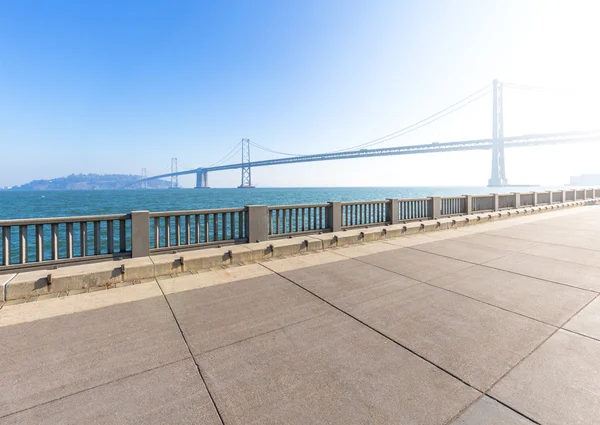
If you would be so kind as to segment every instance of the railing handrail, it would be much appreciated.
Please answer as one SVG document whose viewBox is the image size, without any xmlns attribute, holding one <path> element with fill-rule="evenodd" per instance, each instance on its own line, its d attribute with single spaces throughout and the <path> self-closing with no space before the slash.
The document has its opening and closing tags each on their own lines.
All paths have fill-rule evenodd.
<svg viewBox="0 0 600 425">
<path fill-rule="evenodd" d="M 307 208 L 311 208 L 328 207 L 330 203 L 321 203 L 317 204 L 303 204 L 291 205 L 269 206 L 268 209 L 269 211 L 278 210 L 288 209 Z"/>
<path fill-rule="evenodd" d="M 398 198 L 398 201 L 402 202 L 415 201 L 427 201 L 431 199 L 431 197 L 426 197 L 422 198 Z"/>
<path fill-rule="evenodd" d="M 238 212 L 244 212 L 247 208 L 243 207 L 241 208 L 227 208 L 215 209 L 193 210 L 164 211 L 154 212 L 150 212 L 148 217 L 164 217 L 200 215 L 209 214 L 229 213 Z"/>
<path fill-rule="evenodd" d="M 341 202 L 341 205 L 345 206 L 354 205 L 360 205 L 377 204 L 386 203 L 389 201 L 387 200 L 373 200 L 371 201 L 349 201 Z"/>
<path fill-rule="evenodd" d="M 0 227 L 5 227 L 12 226 L 10 227 L 33 225 L 56 224 L 88 222 L 108 221 L 115 220 L 126 220 L 131 218 L 131 214 L 113 214 L 111 215 L 76 216 L 55 217 L 47 218 L 10 219 L 8 220 L 0 220 Z"/>
</svg>

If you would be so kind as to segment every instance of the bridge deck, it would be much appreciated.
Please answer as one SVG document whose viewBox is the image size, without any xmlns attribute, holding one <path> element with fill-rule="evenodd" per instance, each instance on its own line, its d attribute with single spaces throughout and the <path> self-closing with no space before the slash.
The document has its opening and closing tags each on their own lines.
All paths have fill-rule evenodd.
<svg viewBox="0 0 600 425">
<path fill-rule="evenodd" d="M 600 207 L 587 207 L 569 211 L 416 236 L 148 282 L 115 289 L 16 305 L 6 304 L 0 311 L 0 354 L 2 373 L 0 384 L 0 424 L 157 423 L 246 424 L 592 424 L 600 417 L 600 246 Z"/>
</svg>

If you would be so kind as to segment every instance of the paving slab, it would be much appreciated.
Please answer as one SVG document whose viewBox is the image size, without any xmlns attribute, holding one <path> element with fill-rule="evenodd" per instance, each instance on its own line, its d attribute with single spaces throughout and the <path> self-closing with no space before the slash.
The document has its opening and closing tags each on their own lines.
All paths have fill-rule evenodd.
<svg viewBox="0 0 600 425">
<path fill-rule="evenodd" d="M 546 425 L 583 425 L 596 424 L 600 415 L 600 364 L 600 341 L 560 330 L 537 350 L 509 373 L 491 390 L 491 395 L 536 421 Z"/>
<path fill-rule="evenodd" d="M 190 424 L 217 425 L 221 423 L 195 365 L 191 358 L 121 379 L 44 404 L 0 419 L 2 425 L 33 424 L 70 424 L 74 425 L 87 424 Z"/>
<path fill-rule="evenodd" d="M 452 425 L 534 425 L 534 422 L 531 421 L 487 396 L 484 396 L 471 406 L 456 419 L 450 423 Z"/>
<path fill-rule="evenodd" d="M 342 313 L 334 312 L 201 355 L 199 361 L 208 385 L 222 414 L 225 423 L 245 425 L 293 424 L 406 424 L 439 425 L 445 423 L 478 397 L 479 393 Z"/>
<path fill-rule="evenodd" d="M 386 270 L 394 272 L 419 281 L 426 281 L 463 269 L 474 266 L 473 264 L 429 253 L 408 248 L 407 248 L 360 257 L 360 261 L 380 267 Z"/>
<path fill-rule="evenodd" d="M 516 253 L 509 256 L 497 259 L 486 263 L 486 266 L 547 280 L 579 288 L 600 292 L 600 268 L 589 266 L 548 258 L 520 253 Z"/>
<path fill-rule="evenodd" d="M 566 324 L 562 327 L 564 328 L 590 337 L 600 340 L 600 298 L 597 298 L 584 308 Z"/>
<path fill-rule="evenodd" d="M 347 308 L 349 313 L 377 330 L 481 390 L 485 390 L 529 353 L 555 330 L 555 328 L 510 312 L 428 285 L 418 285 Z"/>
<path fill-rule="evenodd" d="M 555 228 L 548 226 L 537 226 L 534 224 L 524 224 L 503 229 L 486 231 L 485 234 L 503 237 L 507 237 L 538 242 L 583 248 L 600 250 L 600 237 L 587 231 L 581 230 L 561 228 Z"/>
<path fill-rule="evenodd" d="M 464 232 L 460 232 L 463 233 L 458 241 L 475 245 L 482 247 L 497 248 L 503 249 L 509 251 L 517 252 L 538 245 L 538 242 L 530 241 L 519 239 L 497 236 L 481 233 L 470 234 L 464 235 Z"/>
<path fill-rule="evenodd" d="M 600 251 L 581 248 L 572 247 L 561 245 L 540 243 L 534 247 L 523 250 L 522 253 L 526 254 L 539 256 L 579 264 L 591 266 L 600 268 Z"/>
<path fill-rule="evenodd" d="M 315 294 L 342 309 L 348 306 L 374 298 L 392 293 L 420 283 L 420 282 L 374 266 L 353 260 L 342 261 L 289 271 L 282 273 L 285 277 L 300 285 Z"/>
<path fill-rule="evenodd" d="M 271 274 L 263 277 L 222 284 L 196 290 L 169 294 L 168 299 L 194 355 L 202 353 L 296 323 L 325 313 L 333 309 L 321 300 L 278 275 Z"/>
<path fill-rule="evenodd" d="M 476 299 L 541 321 L 558 327 L 562 325 L 588 303 L 597 296 L 597 293 L 554 283 L 492 268 L 480 266 L 462 270 L 433 280 L 429 283 Z"/>
<path fill-rule="evenodd" d="M 0 357 L 3 361 L 2 376 L 0 380 L 0 417 L 134 374 L 154 368 L 190 356 L 163 296 L 149 299 L 9 326 L 0 326 Z M 14 309 L 62 301 L 57 299 L 10 307 Z M 5 313 L 10 310 L 6 306 L 1 313 Z"/>
<path fill-rule="evenodd" d="M 481 264 L 495 259 L 504 257 L 512 253 L 511 252 L 497 247 L 487 247 L 483 248 L 470 244 L 460 242 L 460 239 L 452 239 L 450 240 L 443 240 L 411 247 L 413 249 L 447 257 L 472 263 Z"/>
<path fill-rule="evenodd" d="M 361 244 L 338 248 L 334 249 L 333 252 L 339 255 L 350 258 L 354 258 L 372 254 L 394 250 L 399 248 L 390 244 L 372 242 Z"/>
</svg>

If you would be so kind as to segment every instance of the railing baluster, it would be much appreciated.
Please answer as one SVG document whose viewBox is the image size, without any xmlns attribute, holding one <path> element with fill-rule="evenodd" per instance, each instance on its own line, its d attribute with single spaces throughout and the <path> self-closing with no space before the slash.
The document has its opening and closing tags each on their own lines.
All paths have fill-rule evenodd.
<svg viewBox="0 0 600 425">
<path fill-rule="evenodd" d="M 160 240 L 160 217 L 155 217 L 153 218 L 154 228 L 154 233 L 153 231 L 154 237 L 154 248 L 159 248 L 161 247 Z"/>
<path fill-rule="evenodd" d="M 176 215 L 175 218 L 175 238 L 176 238 L 175 242 L 175 246 L 179 246 L 181 243 L 181 224 L 180 219 L 182 218 L 178 215 Z"/>
<path fill-rule="evenodd" d="M 221 221 L 221 230 L 222 240 L 227 240 L 226 231 L 226 221 L 227 223 L 226 217 L 226 213 L 220 213 Z"/>
<path fill-rule="evenodd" d="M 58 239 L 58 223 L 55 223 L 51 224 L 51 250 L 52 260 L 58 260 L 59 256 Z"/>
<path fill-rule="evenodd" d="M 165 233 L 165 247 L 170 247 L 171 245 L 171 217 L 169 216 L 165 216 L 164 219 L 165 227 L 164 225 Z"/>
<path fill-rule="evenodd" d="M 27 262 L 27 226 L 25 225 L 21 225 L 23 226 L 19 226 L 20 232 L 20 251 L 19 260 L 21 264 L 23 264 Z"/>
<path fill-rule="evenodd" d="M 11 264 L 11 226 L 3 226 L 2 229 L 2 265 L 7 266 Z"/>
<path fill-rule="evenodd" d="M 189 215 L 185 215 L 184 219 L 185 221 L 185 236 L 184 243 L 187 245 L 191 244 L 191 232 L 190 217 Z"/>
<path fill-rule="evenodd" d="M 214 241 L 218 241 L 218 215 L 214 213 L 212 214 L 213 220 L 213 233 Z"/>
<path fill-rule="evenodd" d="M 79 223 L 80 229 L 80 256 L 82 257 L 86 257 L 87 255 L 87 222 L 81 222 Z M 122 224 L 119 225 L 122 226 Z"/>
<path fill-rule="evenodd" d="M 281 232 L 280 228 L 281 218 L 281 212 L 282 210 L 278 208 L 276 211 L 276 225 L 275 234 L 280 234 Z"/>
<path fill-rule="evenodd" d="M 100 221 L 94 221 L 94 253 L 95 255 L 99 255 L 101 251 L 101 247 L 100 226 Z"/>
<path fill-rule="evenodd" d="M 73 258 L 73 224 L 73 222 L 66 223 L 66 237 L 65 250 L 66 258 L 68 259 Z"/>
<path fill-rule="evenodd" d="M 43 224 L 39 224 L 35 226 L 36 230 L 36 261 L 40 262 L 44 260 L 44 255 L 43 234 Z"/>
<path fill-rule="evenodd" d="M 195 243 L 201 243 L 200 221 L 200 214 L 196 214 L 195 217 Z"/>
<path fill-rule="evenodd" d="M 127 239 L 126 224 L 126 220 L 124 219 L 120 219 L 119 222 L 119 240 L 120 252 L 126 252 L 127 250 Z"/>
<path fill-rule="evenodd" d="M 109 254 L 113 254 L 114 252 L 114 221 L 112 220 L 107 220 L 106 225 L 107 223 L 107 253 Z"/>
<path fill-rule="evenodd" d="M 205 239 L 204 242 L 208 242 L 210 241 L 209 230 L 209 214 L 203 214 L 203 218 L 204 230 Z"/>
<path fill-rule="evenodd" d="M 234 240 L 235 238 L 236 240 L 235 233 L 235 214 L 236 213 L 232 212 L 230 214 L 230 239 Z"/>
</svg>

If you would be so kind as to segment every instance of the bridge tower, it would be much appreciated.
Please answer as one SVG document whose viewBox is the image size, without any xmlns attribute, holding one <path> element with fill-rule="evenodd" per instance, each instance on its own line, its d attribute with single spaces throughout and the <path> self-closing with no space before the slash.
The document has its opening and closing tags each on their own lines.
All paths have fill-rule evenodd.
<svg viewBox="0 0 600 425">
<path fill-rule="evenodd" d="M 170 187 L 171 189 L 175 189 L 179 188 L 178 177 L 178 175 L 172 175 L 171 178 Z M 171 173 L 177 173 L 178 169 L 177 158 L 172 158 L 171 161 Z"/>
<path fill-rule="evenodd" d="M 207 176 L 208 175 L 208 171 L 204 169 L 197 169 L 196 176 L 196 184 L 195 188 L 198 189 L 209 189 Z"/>
<path fill-rule="evenodd" d="M 147 181 L 144 180 L 147 178 L 147 172 L 146 168 L 142 168 L 141 172 L 141 176 L 144 181 L 142 181 L 141 186 L 142 189 L 146 189 L 147 187 Z"/>
<path fill-rule="evenodd" d="M 242 162 L 241 185 L 237 188 L 254 188 L 251 181 L 250 152 L 250 139 L 242 139 Z"/>
<path fill-rule="evenodd" d="M 505 162 L 503 126 L 503 110 L 502 87 L 502 83 L 497 80 L 493 80 L 493 124 L 492 147 L 492 164 L 491 177 L 488 182 L 488 187 L 499 187 L 507 185 L 508 183 L 505 172 Z"/>
</svg>

